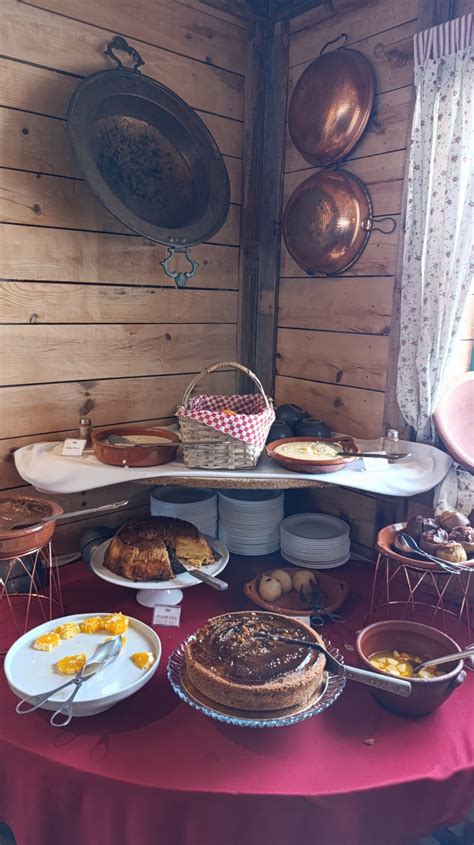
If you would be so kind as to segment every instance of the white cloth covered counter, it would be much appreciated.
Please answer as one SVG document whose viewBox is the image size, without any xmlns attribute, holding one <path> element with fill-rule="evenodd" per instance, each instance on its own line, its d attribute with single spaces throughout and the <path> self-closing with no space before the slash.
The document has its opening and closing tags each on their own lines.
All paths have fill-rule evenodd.
<svg viewBox="0 0 474 845">
<path fill-rule="evenodd" d="M 110 466 L 99 462 L 91 452 L 82 457 L 66 457 L 61 455 L 62 443 L 48 443 L 28 444 L 17 450 L 14 455 L 17 469 L 22 478 L 36 488 L 49 493 L 66 494 L 89 490 L 115 484 L 148 478 L 167 483 L 167 479 L 173 478 L 173 484 L 179 484 L 179 477 L 196 477 L 196 487 L 202 479 L 218 479 L 223 477 L 248 478 L 265 481 L 289 478 L 321 481 L 334 485 L 381 495 L 411 497 L 432 489 L 446 476 L 452 464 L 451 457 L 430 445 L 407 442 L 400 442 L 400 451 L 411 452 L 411 457 L 390 465 L 383 461 L 383 468 L 371 469 L 365 467 L 362 460 L 352 463 L 350 467 L 334 473 L 309 475 L 286 470 L 268 457 L 262 455 L 255 470 L 213 470 L 189 469 L 182 461 L 174 461 L 161 466 L 142 468 L 126 468 Z M 379 441 L 357 441 L 359 448 L 369 450 L 380 448 Z M 373 459 L 370 466 L 374 466 L 379 459 Z"/>
</svg>

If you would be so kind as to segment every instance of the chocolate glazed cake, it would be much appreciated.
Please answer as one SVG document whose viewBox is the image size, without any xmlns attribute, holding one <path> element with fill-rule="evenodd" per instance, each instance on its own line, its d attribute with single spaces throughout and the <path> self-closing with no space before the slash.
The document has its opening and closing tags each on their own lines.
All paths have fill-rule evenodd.
<svg viewBox="0 0 474 845">
<path fill-rule="evenodd" d="M 211 619 L 185 647 L 185 660 L 188 677 L 195 687 L 207 697 L 228 707 L 256 711 L 277 710 L 302 704 L 313 696 L 320 685 L 325 664 L 325 657 L 316 651 L 273 640 L 260 638 L 255 634 L 264 633 L 300 639 L 325 645 L 323 641 L 316 632 L 298 620 L 278 614 L 250 611 L 224 614 Z"/>
</svg>

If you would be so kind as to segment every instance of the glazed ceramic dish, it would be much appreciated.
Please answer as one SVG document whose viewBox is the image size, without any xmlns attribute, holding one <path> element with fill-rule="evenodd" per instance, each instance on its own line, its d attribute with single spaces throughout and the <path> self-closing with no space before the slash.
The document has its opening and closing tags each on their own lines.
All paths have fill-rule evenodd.
<svg viewBox="0 0 474 845">
<path fill-rule="evenodd" d="M 400 532 L 405 531 L 407 527 L 407 523 L 396 523 L 386 526 L 380 530 L 377 537 L 376 549 L 380 553 L 392 559 L 409 566 L 422 570 L 430 570 L 439 572 L 440 568 L 436 562 L 432 562 L 414 552 L 412 556 L 404 555 L 397 551 L 394 545 L 396 537 Z M 470 558 L 466 562 L 459 564 L 459 567 L 468 568 L 474 567 L 474 558 Z"/>
<path fill-rule="evenodd" d="M 40 548 L 48 543 L 54 533 L 56 522 L 48 522 L 21 529 L 7 529 L 0 531 L 0 559 L 5 560 L 28 554 Z M 43 518 L 47 516 L 63 514 L 63 508 L 55 502 L 50 500 L 24 496 L 14 496 L 2 499 L 2 504 L 6 509 L 11 503 L 11 514 L 14 522 L 27 522 L 36 517 Z"/>
<path fill-rule="evenodd" d="M 170 462 L 175 458 L 180 441 L 177 434 L 165 429 L 134 426 L 126 426 L 126 427 L 94 431 L 92 435 L 95 457 L 101 462 L 117 466 L 139 467 L 156 466 Z M 138 442 L 129 444 L 113 443 L 107 442 L 110 436 L 131 438 L 137 438 Z M 159 438 L 169 442 L 153 442 L 153 438 Z M 150 442 L 139 442 L 143 438 L 149 438 Z"/>
<path fill-rule="evenodd" d="M 158 635 L 148 626 L 139 620 L 129 617 L 129 624 L 126 634 L 126 642 L 120 654 L 112 664 L 82 685 L 73 703 L 73 717 L 87 716 L 102 712 L 141 689 L 151 678 L 158 667 L 161 655 L 161 645 Z M 87 613 L 67 616 L 47 622 L 26 633 L 15 642 L 6 655 L 4 667 L 7 681 L 13 693 L 20 699 L 46 693 L 73 677 L 57 673 L 55 666 L 58 660 L 67 655 L 85 653 L 88 659 L 93 655 L 96 649 L 108 636 L 104 631 L 95 633 L 80 633 L 76 637 L 65 640 L 50 652 L 38 651 L 33 648 L 33 644 L 40 635 L 53 631 L 56 626 L 65 623 L 79 623 L 89 616 L 100 616 L 106 613 Z M 137 652 L 151 652 L 155 660 L 149 669 L 143 670 L 135 666 L 130 656 Z M 71 686 L 57 693 L 41 707 L 47 710 L 55 710 L 71 693 Z"/>
<path fill-rule="evenodd" d="M 187 675 L 184 656 L 186 644 L 194 637 L 194 634 L 179 645 L 169 658 L 167 674 L 172 687 L 181 700 L 205 715 L 218 721 L 241 727 L 260 728 L 289 726 L 321 713 L 333 704 L 344 690 L 345 680 L 342 675 L 334 675 L 324 672 L 322 685 L 312 699 L 297 707 L 274 711 L 245 711 L 227 707 L 205 697 L 191 682 Z M 343 658 L 339 651 L 326 640 L 325 645 L 330 654 L 343 663 Z"/>
<path fill-rule="evenodd" d="M 446 634 L 429 626 L 406 620 L 376 622 L 362 630 L 357 637 L 356 646 L 360 664 L 362 668 L 385 674 L 374 667 L 369 658 L 377 653 L 396 650 L 413 654 L 425 660 L 450 654 L 461 651 L 460 646 Z M 375 688 L 371 690 L 374 697 L 379 703 L 396 712 L 411 715 L 425 715 L 432 712 L 443 703 L 464 680 L 463 661 L 458 660 L 441 667 L 444 671 L 439 676 L 426 680 L 413 676 L 409 679 L 413 689 L 407 699 L 389 692 Z"/>
<path fill-rule="evenodd" d="M 267 455 L 286 468 L 295 472 L 319 474 L 339 471 L 358 458 L 359 449 L 352 437 L 326 438 L 305 436 L 301 437 L 284 438 L 273 442 L 266 447 Z M 311 442 L 319 443 L 334 447 L 342 452 L 332 457 L 310 458 L 298 458 L 279 453 L 279 448 L 288 444 L 305 444 Z"/>
<path fill-rule="evenodd" d="M 283 613 L 289 616 L 297 616 L 310 611 L 314 609 L 314 604 L 304 598 L 294 589 L 287 593 L 282 593 L 280 597 L 272 602 L 266 601 L 259 595 L 259 584 L 263 576 L 271 576 L 275 569 L 283 570 L 291 576 L 296 572 L 294 567 L 272 567 L 245 584 L 243 590 L 246 596 L 255 604 L 268 611 L 276 613 Z M 346 581 L 321 573 L 315 573 L 316 580 L 325 598 L 325 606 L 317 612 L 332 613 L 340 608 L 349 594 L 349 586 Z"/>
</svg>

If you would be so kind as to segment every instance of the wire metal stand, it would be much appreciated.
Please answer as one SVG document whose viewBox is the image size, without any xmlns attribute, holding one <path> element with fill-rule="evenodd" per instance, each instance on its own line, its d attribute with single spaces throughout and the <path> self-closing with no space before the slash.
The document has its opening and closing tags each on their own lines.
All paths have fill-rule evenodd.
<svg viewBox="0 0 474 845">
<path fill-rule="evenodd" d="M 458 574 L 454 574 L 440 570 L 424 569 L 413 564 L 408 565 L 379 552 L 375 569 L 369 610 L 365 618 L 366 625 L 370 623 L 378 612 L 388 608 L 387 618 L 390 618 L 390 608 L 398 607 L 400 614 L 396 618 L 416 617 L 419 609 L 431 611 L 429 625 L 441 624 L 447 634 L 447 618 L 454 617 L 457 621 L 457 630 L 463 623 L 467 630 L 467 642 L 471 642 L 472 624 L 471 610 L 469 602 L 469 588 L 474 570 L 470 567 Z"/>
<path fill-rule="evenodd" d="M 4 567 L 4 573 L 0 580 L 0 621 L 1 625 L 0 654 L 5 654 L 12 643 L 21 635 L 31 628 L 43 622 L 51 621 L 55 617 L 63 615 L 63 604 L 58 566 L 53 556 L 51 540 L 46 545 L 21 556 L 0 562 Z"/>
</svg>

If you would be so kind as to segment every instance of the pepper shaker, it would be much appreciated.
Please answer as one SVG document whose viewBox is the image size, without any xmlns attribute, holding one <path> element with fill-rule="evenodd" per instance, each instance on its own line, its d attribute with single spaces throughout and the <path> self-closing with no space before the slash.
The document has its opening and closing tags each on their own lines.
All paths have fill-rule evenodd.
<svg viewBox="0 0 474 845">
<path fill-rule="evenodd" d="M 83 450 L 90 450 L 93 448 L 92 439 L 92 423 L 90 418 L 81 418 L 79 424 L 79 439 L 86 440 L 86 444 Z"/>
<path fill-rule="evenodd" d="M 394 429 L 388 429 L 384 438 L 383 444 L 383 448 L 389 460 L 391 455 L 400 452 L 399 436 L 398 431 Z"/>
</svg>

